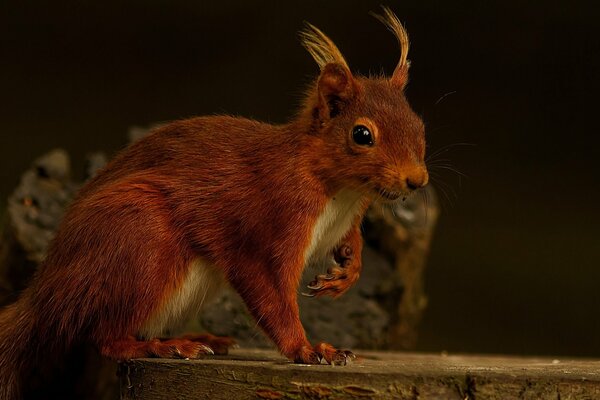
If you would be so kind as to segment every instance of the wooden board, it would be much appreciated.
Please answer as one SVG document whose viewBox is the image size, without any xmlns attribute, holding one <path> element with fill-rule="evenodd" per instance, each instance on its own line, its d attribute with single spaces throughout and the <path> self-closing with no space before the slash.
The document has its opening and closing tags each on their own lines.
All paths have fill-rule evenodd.
<svg viewBox="0 0 600 400">
<path fill-rule="evenodd" d="M 489 356 L 437 355 L 406 353 L 360 352 L 357 360 L 346 366 L 312 365 L 292 364 L 274 352 L 265 350 L 235 350 L 228 356 L 216 356 L 199 360 L 139 359 L 120 364 L 121 394 L 123 399 L 312 399 L 558 399 L 600 399 L 600 361 Z"/>
</svg>

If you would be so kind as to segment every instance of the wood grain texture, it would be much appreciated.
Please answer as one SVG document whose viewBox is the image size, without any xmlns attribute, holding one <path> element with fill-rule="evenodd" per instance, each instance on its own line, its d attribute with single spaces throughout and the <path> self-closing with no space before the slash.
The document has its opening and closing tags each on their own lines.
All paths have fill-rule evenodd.
<svg viewBox="0 0 600 400">
<path fill-rule="evenodd" d="M 230 356 L 191 360 L 138 359 L 120 364 L 121 399 L 228 399 L 421 399 L 565 399 L 600 398 L 600 361 L 487 356 L 431 355 L 424 354 L 363 352 L 351 365 L 340 367 L 292 364 L 274 352 L 262 350 L 235 350 Z"/>
</svg>

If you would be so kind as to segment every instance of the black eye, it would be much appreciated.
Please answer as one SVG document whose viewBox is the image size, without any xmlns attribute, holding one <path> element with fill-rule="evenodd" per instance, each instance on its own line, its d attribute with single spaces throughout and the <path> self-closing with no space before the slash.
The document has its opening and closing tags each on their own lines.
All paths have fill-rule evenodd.
<svg viewBox="0 0 600 400">
<path fill-rule="evenodd" d="M 363 125 L 358 125 L 353 128 L 352 135 L 354 142 L 358 144 L 358 145 L 371 146 L 374 144 L 373 140 L 373 136 L 369 129 Z"/>
</svg>

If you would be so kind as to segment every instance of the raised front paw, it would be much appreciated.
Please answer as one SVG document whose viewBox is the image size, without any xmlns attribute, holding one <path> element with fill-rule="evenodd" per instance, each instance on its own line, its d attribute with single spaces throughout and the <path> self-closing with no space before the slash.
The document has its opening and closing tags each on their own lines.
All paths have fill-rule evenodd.
<svg viewBox="0 0 600 400">
<path fill-rule="evenodd" d="M 327 364 L 334 365 L 347 365 L 347 363 L 355 359 L 356 357 L 350 350 L 339 350 L 327 343 L 321 342 L 312 348 L 309 346 L 302 347 L 295 358 L 295 363 L 310 364 L 321 364 L 324 360 Z"/>
<path fill-rule="evenodd" d="M 343 267 L 345 263 L 349 266 L 352 261 L 354 255 L 354 251 L 351 246 L 347 244 L 343 244 L 338 248 L 333 253 L 335 261 Z"/>
<path fill-rule="evenodd" d="M 360 271 L 360 255 L 355 255 L 354 250 L 348 245 L 344 244 L 337 249 L 334 253 L 334 259 L 338 265 L 327 270 L 327 274 L 317 275 L 314 280 L 309 283 L 307 287 L 310 291 L 303 295 L 311 297 L 327 295 L 336 298 L 347 290 L 358 280 Z"/>
</svg>

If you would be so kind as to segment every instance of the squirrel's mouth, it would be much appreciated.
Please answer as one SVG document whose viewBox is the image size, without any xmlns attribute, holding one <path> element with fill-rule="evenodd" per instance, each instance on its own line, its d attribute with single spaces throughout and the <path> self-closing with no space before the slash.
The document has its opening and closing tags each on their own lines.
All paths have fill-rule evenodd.
<svg viewBox="0 0 600 400">
<path fill-rule="evenodd" d="M 398 191 L 390 191 L 379 187 L 375 189 L 375 190 L 380 197 L 386 200 L 392 201 L 396 201 L 402 197 L 406 197 L 406 194 L 402 192 Z"/>
</svg>

